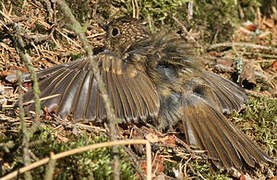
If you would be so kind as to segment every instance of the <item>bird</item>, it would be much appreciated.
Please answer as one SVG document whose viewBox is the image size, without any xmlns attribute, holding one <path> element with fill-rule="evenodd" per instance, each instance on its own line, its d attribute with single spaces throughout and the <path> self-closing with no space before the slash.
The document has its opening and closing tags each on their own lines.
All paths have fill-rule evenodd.
<svg viewBox="0 0 277 180">
<path fill-rule="evenodd" d="M 92 59 L 97 63 L 101 76 L 107 89 L 108 95 L 116 117 L 120 120 L 120 124 L 151 124 L 162 131 L 168 129 L 174 128 L 184 135 L 183 139 L 187 144 L 206 151 L 208 157 L 217 168 L 223 168 L 229 170 L 233 168 L 240 170 L 245 166 L 254 167 L 260 164 L 274 163 L 273 159 L 269 156 L 257 145 L 231 123 L 224 114 L 241 110 L 248 100 L 245 90 L 233 82 L 211 72 L 204 70 L 199 58 L 195 58 L 193 54 L 194 47 L 174 32 L 162 31 L 151 34 L 139 20 L 124 16 L 113 20 L 102 26 L 106 33 L 105 42 L 103 50 L 97 54 L 93 55 Z M 104 123 L 107 119 L 104 103 L 88 58 L 84 57 L 78 60 L 54 66 L 37 72 L 41 93 L 40 97 L 51 97 L 41 102 L 42 109 L 47 108 L 47 112 L 53 112 L 63 119 L 70 115 L 75 122 L 83 121 Z M 32 101 L 33 97 L 33 91 L 29 90 L 23 97 L 24 102 Z M 29 104 L 24 107 L 28 110 L 34 110 L 34 104 Z"/>
</svg>

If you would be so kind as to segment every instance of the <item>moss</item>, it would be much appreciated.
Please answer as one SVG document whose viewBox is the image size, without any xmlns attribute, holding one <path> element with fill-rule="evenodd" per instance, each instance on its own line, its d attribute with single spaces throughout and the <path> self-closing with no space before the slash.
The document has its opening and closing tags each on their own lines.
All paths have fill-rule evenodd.
<svg viewBox="0 0 277 180">
<path fill-rule="evenodd" d="M 55 179 L 82 179 L 92 177 L 95 179 L 111 179 L 113 170 L 111 165 L 112 159 L 112 153 L 111 148 L 101 148 L 74 155 L 57 160 L 54 176 Z M 30 149 L 37 159 L 41 159 L 49 156 L 50 152 L 54 152 L 55 154 L 79 147 L 107 141 L 107 137 L 103 134 L 98 135 L 89 134 L 85 132 L 77 136 L 70 134 L 62 138 L 68 138 L 68 142 L 61 142 L 57 141 L 57 137 L 55 135 L 55 130 L 48 126 L 42 126 L 39 131 L 35 133 L 31 141 L 33 145 L 31 145 Z M 22 152 L 21 141 L 21 134 L 13 134 L 14 138 L 19 140 L 15 141 L 15 145 L 12 153 L 5 153 L 3 156 L 3 162 L 9 162 L 11 166 L 10 172 L 19 168 L 23 166 Z M 120 149 L 120 159 L 121 179 L 136 179 L 137 177 L 135 172 L 128 158 L 126 158 L 126 154 Z M 43 178 L 45 171 L 45 166 L 41 166 L 31 171 L 33 177 L 39 178 L 39 177 Z M 12 138 L 6 138 L 4 142 L 9 140 Z M 8 172 L 2 172 L 6 174 Z"/>
<path fill-rule="evenodd" d="M 98 10 L 99 14 L 104 14 L 104 17 L 109 19 L 121 16 L 133 16 L 133 11 L 139 12 L 139 17 L 148 24 L 149 29 L 153 32 L 158 31 L 163 27 L 170 28 L 178 26 L 170 16 L 173 15 L 182 22 L 183 22 L 187 29 L 193 29 L 201 32 L 200 38 L 203 42 L 212 43 L 223 42 L 232 38 L 233 28 L 243 21 L 248 20 L 253 20 L 256 15 L 257 8 L 261 6 L 261 0 L 236 1 L 230 0 L 223 0 L 219 1 L 205 0 L 194 1 L 193 12 L 193 16 L 191 20 L 187 19 L 188 4 L 189 0 L 156 0 L 154 1 L 150 0 L 138 1 L 138 10 L 133 8 L 132 1 L 116 0 L 105 2 L 99 3 Z"/>
<path fill-rule="evenodd" d="M 236 123 L 240 128 L 245 133 L 253 139 L 260 144 L 265 151 L 268 151 L 269 156 L 276 156 L 277 152 L 276 150 L 277 148 L 277 102 L 276 98 L 256 97 L 250 97 L 249 102 L 245 109 L 243 113 L 236 114 L 234 118 Z"/>
<path fill-rule="evenodd" d="M 76 54 L 74 54 L 70 53 L 70 57 L 72 58 L 72 61 L 76 60 L 82 57 L 84 55 L 80 53 Z"/>
</svg>

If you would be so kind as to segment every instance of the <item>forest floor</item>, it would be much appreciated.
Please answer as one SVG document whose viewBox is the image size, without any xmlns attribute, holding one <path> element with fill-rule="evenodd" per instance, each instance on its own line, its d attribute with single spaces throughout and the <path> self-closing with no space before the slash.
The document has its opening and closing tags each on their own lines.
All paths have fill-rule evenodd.
<svg viewBox="0 0 277 180">
<path fill-rule="evenodd" d="M 16 25 L 25 30 L 20 32 L 25 44 L 25 51 L 32 63 L 35 70 L 42 69 L 77 59 L 85 54 L 84 48 L 74 33 L 68 29 L 64 23 L 51 8 L 39 2 L 27 1 L 24 6 L 18 7 L 8 3 L 2 5 L 0 20 L 0 123 L 0 177 L 18 169 L 24 166 L 23 156 L 24 144 L 23 146 L 24 135 L 21 130 L 22 126 L 18 110 L 13 105 L 18 99 L 18 87 L 16 83 L 5 80 L 7 76 L 13 74 L 18 70 L 28 72 L 21 59 L 15 39 L 18 38 Z M 249 102 L 242 111 L 228 116 L 231 121 L 254 141 L 267 153 L 272 157 L 277 158 L 277 20 L 257 15 L 256 19 L 252 22 L 243 23 L 236 27 L 230 42 L 219 43 L 204 47 L 200 47 L 202 52 L 200 57 L 207 69 L 234 81 L 245 88 L 249 96 Z M 153 162 L 153 177 L 158 178 L 165 177 L 174 179 L 178 174 L 188 179 L 211 179 L 242 178 L 253 177 L 257 179 L 277 178 L 277 169 L 275 165 L 243 170 L 244 175 L 239 175 L 221 170 L 212 170 L 210 163 L 201 152 L 194 154 L 189 153 L 180 139 L 173 133 L 166 133 L 158 132 L 150 127 L 139 127 L 134 126 L 121 131 L 122 138 L 142 138 L 146 139 L 157 138 L 160 142 L 152 144 Z M 51 113 L 40 117 L 40 123 L 35 122 L 30 118 L 25 118 L 28 130 L 36 129 L 29 139 L 29 151 L 31 155 L 31 163 L 43 158 L 48 157 L 51 152 L 57 153 L 83 146 L 108 141 L 106 127 L 91 123 L 86 124 L 72 123 L 70 119 L 61 120 Z M 55 179 L 109 179 L 113 170 L 110 164 L 112 157 L 111 148 L 102 148 L 94 151 L 90 151 L 61 159 L 57 161 L 54 175 Z M 144 171 L 146 167 L 143 146 L 133 146 L 131 148 L 120 148 L 121 170 L 121 179 L 139 179 L 140 175 L 136 169 L 140 168 Z M 97 19 L 92 19 L 88 22 L 86 34 L 93 48 L 102 46 L 104 32 L 97 24 Z M 41 166 L 30 172 L 35 179 L 44 177 L 46 166 Z M 196 39 L 199 32 L 189 33 L 185 35 Z M 24 83 L 23 87 L 27 89 L 31 88 L 32 83 Z M 39 125 L 34 129 L 34 124 Z"/>
</svg>

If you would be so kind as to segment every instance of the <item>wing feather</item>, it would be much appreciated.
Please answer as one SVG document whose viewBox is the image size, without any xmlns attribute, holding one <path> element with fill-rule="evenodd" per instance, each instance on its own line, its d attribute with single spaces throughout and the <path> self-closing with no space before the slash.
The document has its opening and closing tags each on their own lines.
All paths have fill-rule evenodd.
<svg viewBox="0 0 277 180">
<path fill-rule="evenodd" d="M 98 89 L 98 86 L 92 71 L 90 69 L 90 64 L 88 60 L 84 59 L 72 62 L 50 68 L 38 73 L 39 80 L 40 78 L 39 86 L 41 90 L 41 97 L 50 96 L 56 94 L 61 94 L 59 96 L 46 100 L 42 102 L 42 107 L 47 107 L 49 112 L 55 111 L 61 118 L 64 118 L 71 113 L 74 120 L 97 121 L 101 122 L 106 119 L 106 111 L 104 106 L 104 102 Z M 100 69 L 100 73 L 107 89 L 110 100 L 118 118 L 123 119 L 127 122 L 138 122 L 138 120 L 143 120 L 149 117 L 158 116 L 160 102 L 155 87 L 146 75 L 144 71 L 136 69 L 134 65 L 123 59 L 118 58 L 116 55 L 106 51 L 93 58 L 98 62 Z M 29 92 L 24 95 L 24 100 L 25 102 L 33 98 L 33 92 Z M 29 109 L 34 109 L 34 105 L 32 104 L 26 107 Z"/>
<path fill-rule="evenodd" d="M 245 135 L 238 130 L 225 118 L 223 114 L 213 107 L 208 104 L 204 99 L 193 94 L 187 94 L 183 100 L 182 109 L 183 114 L 182 118 L 183 130 L 186 136 L 186 141 L 190 144 L 198 147 L 202 149 L 206 149 L 211 160 L 220 168 L 224 167 L 228 169 L 235 167 L 241 169 L 244 160 L 249 166 L 254 167 L 256 163 L 268 162 L 271 159 L 263 152 Z"/>
</svg>

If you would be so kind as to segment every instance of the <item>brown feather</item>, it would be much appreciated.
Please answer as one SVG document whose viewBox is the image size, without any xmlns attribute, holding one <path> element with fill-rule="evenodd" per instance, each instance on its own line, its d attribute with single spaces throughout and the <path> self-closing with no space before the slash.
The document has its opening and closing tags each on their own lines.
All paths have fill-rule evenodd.
<svg viewBox="0 0 277 180">
<path fill-rule="evenodd" d="M 252 143 L 250 139 L 248 138 L 234 127 L 222 114 L 209 105 L 204 101 L 200 98 L 192 94 L 188 94 L 184 100 L 183 108 L 182 109 L 184 116 L 182 117 L 183 127 L 183 131 L 186 135 L 187 143 L 207 150 L 209 157 L 213 160 L 218 160 L 222 161 L 224 167 L 228 169 L 233 167 L 241 169 L 242 165 L 242 158 L 250 167 L 255 167 L 255 163 L 259 163 L 266 162 L 269 160 L 268 156 L 264 153 Z M 220 166 L 217 168 L 221 168 Z"/>
</svg>

